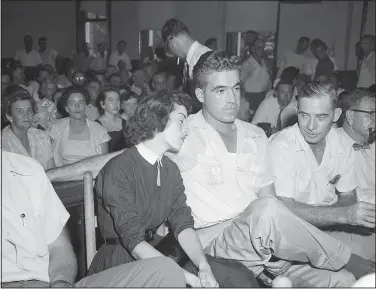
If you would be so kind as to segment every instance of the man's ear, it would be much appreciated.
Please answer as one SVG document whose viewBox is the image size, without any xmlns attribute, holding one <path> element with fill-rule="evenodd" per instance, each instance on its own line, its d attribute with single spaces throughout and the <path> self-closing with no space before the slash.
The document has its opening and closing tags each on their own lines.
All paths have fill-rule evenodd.
<svg viewBox="0 0 376 289">
<path fill-rule="evenodd" d="M 202 89 L 198 88 L 196 88 L 195 91 L 196 96 L 198 100 L 202 103 L 204 103 L 204 94 Z"/>
<path fill-rule="evenodd" d="M 336 121 L 340 118 L 342 111 L 342 109 L 340 108 L 336 108 L 334 112 L 334 117 L 333 122 L 338 122 Z"/>
<path fill-rule="evenodd" d="M 12 119 L 10 115 L 6 114 L 6 118 L 11 124 L 12 120 Z"/>
<path fill-rule="evenodd" d="M 345 116 L 347 120 L 347 121 L 351 126 L 353 123 L 353 115 L 354 117 L 353 111 L 349 110 L 347 110 L 345 114 Z"/>
</svg>

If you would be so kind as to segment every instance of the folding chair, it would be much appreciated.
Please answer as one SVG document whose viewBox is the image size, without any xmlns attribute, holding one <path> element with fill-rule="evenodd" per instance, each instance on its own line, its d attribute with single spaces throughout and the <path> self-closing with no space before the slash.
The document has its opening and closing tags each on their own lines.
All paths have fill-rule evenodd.
<svg viewBox="0 0 376 289">
<path fill-rule="evenodd" d="M 97 226 L 97 219 L 95 215 L 94 199 L 93 182 L 93 176 L 91 172 L 85 172 L 83 177 L 84 185 L 84 213 L 85 221 L 84 219 L 85 227 L 85 233 L 86 255 L 86 265 L 88 270 L 94 257 L 96 253 L 96 232 L 95 230 Z"/>
</svg>

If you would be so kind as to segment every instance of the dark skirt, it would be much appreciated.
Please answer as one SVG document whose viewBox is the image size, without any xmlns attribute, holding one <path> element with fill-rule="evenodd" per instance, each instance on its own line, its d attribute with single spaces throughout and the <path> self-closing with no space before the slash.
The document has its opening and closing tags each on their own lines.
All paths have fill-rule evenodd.
<svg viewBox="0 0 376 289">
<path fill-rule="evenodd" d="M 212 269 L 214 275 L 220 286 L 221 287 L 237 287 L 258 288 L 260 287 L 252 271 L 248 270 L 245 266 L 236 261 L 213 257 L 209 255 L 206 255 L 208 262 Z M 135 260 L 124 248 L 121 244 L 111 245 L 105 244 L 100 247 L 92 262 L 87 275 L 91 275 L 119 265 L 135 261 Z M 196 275 L 198 275 L 198 269 L 190 260 L 182 267 L 187 271 Z M 154 240 L 149 243 L 154 246 L 157 242 L 161 240 L 161 236 L 157 236 Z"/>
</svg>

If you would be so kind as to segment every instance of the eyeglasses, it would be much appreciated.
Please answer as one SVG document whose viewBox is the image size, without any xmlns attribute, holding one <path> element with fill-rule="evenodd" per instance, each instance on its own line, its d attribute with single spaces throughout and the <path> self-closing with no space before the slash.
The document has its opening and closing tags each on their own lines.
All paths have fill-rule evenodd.
<svg viewBox="0 0 376 289">
<path fill-rule="evenodd" d="M 375 120 L 375 115 L 376 111 L 369 111 L 357 109 L 351 109 L 351 111 L 360 112 L 369 114 L 369 116 L 371 120 Z"/>
</svg>

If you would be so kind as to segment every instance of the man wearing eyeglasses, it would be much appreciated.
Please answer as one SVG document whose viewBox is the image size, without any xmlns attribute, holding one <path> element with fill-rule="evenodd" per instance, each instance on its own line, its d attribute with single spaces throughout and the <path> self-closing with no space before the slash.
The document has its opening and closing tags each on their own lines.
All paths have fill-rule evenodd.
<svg viewBox="0 0 376 289">
<path fill-rule="evenodd" d="M 364 57 L 361 64 L 359 75 L 359 79 L 356 87 L 368 87 L 375 83 L 375 35 L 364 35 L 361 39 L 360 44 L 360 48 L 362 53 Z"/>
<path fill-rule="evenodd" d="M 330 84 L 310 83 L 304 86 L 298 97 L 298 124 L 278 132 L 271 141 L 271 155 L 274 172 L 276 178 L 275 185 L 277 194 L 287 207 L 300 217 L 320 229 L 348 245 L 352 248 L 353 253 L 361 256 L 359 263 L 373 257 L 365 254 L 358 245 L 353 246 L 352 242 L 344 242 L 341 237 L 344 232 L 357 230 L 363 234 L 367 234 L 375 228 L 375 205 L 361 199 L 357 199 L 356 190 L 358 186 L 354 155 L 346 146 L 337 130 L 332 127 L 332 123 L 338 120 L 341 114 L 341 108 L 337 107 L 336 91 Z M 359 128 L 365 126 L 369 128 L 374 127 L 367 113 L 354 111 L 345 113 L 347 115 L 356 116 Z M 354 106 L 353 109 L 366 110 L 363 106 Z M 376 109 L 373 102 L 373 108 L 369 107 L 367 110 Z M 374 254 L 374 243 L 372 245 Z M 372 263 L 368 261 L 372 268 Z"/>
<path fill-rule="evenodd" d="M 355 160 L 355 173 L 358 185 L 356 190 L 357 200 L 375 204 L 375 110 L 375 94 L 368 89 L 364 88 L 358 88 L 342 95 L 342 97 L 339 101 L 339 105 L 342 110 L 342 117 L 343 123 L 342 127 L 337 130 L 344 148 L 352 154 Z M 353 248 L 360 255 L 366 258 L 374 258 L 375 252 L 375 232 L 362 230 L 361 234 L 356 232 L 346 233 L 340 231 L 335 233 L 338 237 Z"/>
</svg>

